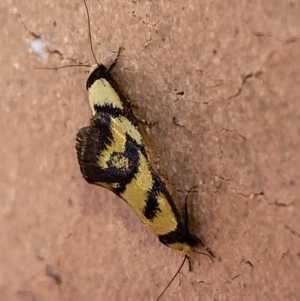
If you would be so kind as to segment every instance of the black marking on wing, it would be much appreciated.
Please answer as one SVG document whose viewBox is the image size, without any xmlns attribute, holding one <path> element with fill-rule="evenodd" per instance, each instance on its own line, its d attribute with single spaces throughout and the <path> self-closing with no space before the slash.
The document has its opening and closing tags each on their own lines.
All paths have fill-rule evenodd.
<svg viewBox="0 0 300 301">
<path fill-rule="evenodd" d="M 111 104 L 106 104 L 108 105 L 94 105 L 94 108 L 96 112 L 96 114 L 99 113 L 107 113 L 111 115 L 111 116 L 116 118 L 119 117 L 124 116 L 124 114 L 123 110 L 120 109 L 115 107 Z"/>
<path fill-rule="evenodd" d="M 158 212 L 161 212 L 161 210 L 159 207 L 159 203 L 157 199 L 157 195 L 156 193 L 152 193 L 153 190 L 151 190 L 151 191 L 146 202 L 143 210 L 143 214 L 148 220 L 152 220 L 156 216 Z"/>
<path fill-rule="evenodd" d="M 90 126 L 83 128 L 78 132 L 76 145 L 77 155 L 82 174 L 86 181 L 93 184 L 103 183 L 110 185 L 117 182 L 119 187 L 111 187 L 111 190 L 118 195 L 125 190 L 127 184 L 131 182 L 138 170 L 139 164 L 139 148 L 135 140 L 126 133 L 126 141 L 124 153 L 113 152 L 108 163 L 108 167 L 104 168 L 98 164 L 100 154 L 105 150 L 107 145 L 110 145 L 114 142 L 111 130 L 111 115 L 104 113 L 100 113 L 91 118 Z M 118 160 L 123 160 L 124 164 L 118 167 Z"/>
<path fill-rule="evenodd" d="M 159 241 L 167 246 L 172 244 L 175 243 L 187 244 L 193 248 L 197 246 L 197 245 L 201 245 L 204 246 L 204 245 L 200 239 L 194 235 L 190 233 L 187 227 L 184 223 L 180 222 L 175 230 L 169 233 L 163 235 L 159 235 Z"/>
<path fill-rule="evenodd" d="M 125 149 L 124 153 L 118 153 L 120 154 L 114 153 L 113 155 L 121 156 L 127 161 L 127 165 L 120 169 L 113 166 L 111 166 L 106 170 L 114 177 L 115 181 L 117 180 L 119 184 L 118 188 L 113 189 L 114 192 L 119 195 L 126 189 L 126 185 L 131 182 L 135 175 L 137 174 L 139 166 L 139 149 L 136 141 L 126 134 L 126 140 Z"/>
<path fill-rule="evenodd" d="M 100 153 L 106 149 L 106 146 L 113 144 L 113 136 L 110 129 L 111 127 L 111 120 L 109 114 L 100 114 L 91 118 L 90 125 L 79 130 L 77 134 L 76 141 L 76 146 L 77 156 L 80 167 L 82 174 L 86 181 L 90 183 L 101 182 L 114 182 L 115 180 L 109 174 L 104 171 L 99 172 L 98 157 Z"/>
<path fill-rule="evenodd" d="M 145 206 L 143 212 L 144 216 L 148 219 L 151 220 L 156 216 L 158 212 L 161 212 L 157 198 L 158 195 L 160 194 L 164 196 L 169 204 L 174 215 L 178 223 L 182 220 L 181 216 L 176 207 L 170 194 L 166 188 L 165 185 L 155 171 L 150 167 L 151 169 L 153 184 L 152 188 L 148 191 L 148 198 L 145 204 Z"/>
</svg>

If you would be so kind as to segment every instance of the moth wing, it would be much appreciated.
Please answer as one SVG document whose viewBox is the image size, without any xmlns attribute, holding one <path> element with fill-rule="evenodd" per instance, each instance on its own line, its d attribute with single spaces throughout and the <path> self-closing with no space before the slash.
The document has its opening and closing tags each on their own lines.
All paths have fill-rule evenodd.
<svg viewBox="0 0 300 301">
<path fill-rule="evenodd" d="M 107 113 L 99 113 L 91 118 L 90 125 L 79 130 L 76 140 L 76 148 L 79 165 L 83 176 L 87 182 L 105 187 L 113 191 L 117 194 L 124 190 L 126 185 L 130 182 L 136 173 L 139 163 L 139 146 L 135 140 L 126 132 L 126 130 L 118 120 Z"/>
</svg>

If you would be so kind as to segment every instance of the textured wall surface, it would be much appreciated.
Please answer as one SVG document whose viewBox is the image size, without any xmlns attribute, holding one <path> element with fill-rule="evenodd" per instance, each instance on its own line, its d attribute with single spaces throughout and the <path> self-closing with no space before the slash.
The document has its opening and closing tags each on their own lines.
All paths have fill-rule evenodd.
<svg viewBox="0 0 300 301">
<path fill-rule="evenodd" d="M 124 48 L 114 74 L 137 108 L 136 115 L 159 123 L 147 131 L 150 150 L 161 150 L 160 169 L 180 208 L 190 186 L 198 185 L 197 191 L 189 197 L 190 226 L 192 232 L 200 236 L 217 255 L 214 262 L 199 254 L 192 254 L 193 271 L 189 273 L 187 264 L 161 300 L 175 301 L 242 300 L 300 300 L 300 264 L 300 102 L 300 1 L 260 0 L 247 1 L 221 0 L 131 1 L 89 0 L 92 34 L 97 59 L 107 65 L 113 61 L 120 46 Z M 82 0 L 51 0 L 40 1 L 2 0 L 0 4 L 0 61 L 1 65 L 0 88 L 2 94 L 0 105 L 0 295 L 1 301 L 100 300 L 155 300 L 182 262 L 182 255 L 160 244 L 123 202 L 105 189 L 88 185 L 81 177 L 74 146 L 77 131 L 88 123 L 90 113 L 85 85 L 88 68 L 72 68 L 57 70 L 41 70 L 36 68 L 93 62 L 89 47 L 86 14 Z M 30 43 L 37 35 L 42 38 L 48 52 L 48 60 L 40 58 L 29 50 Z"/>
</svg>

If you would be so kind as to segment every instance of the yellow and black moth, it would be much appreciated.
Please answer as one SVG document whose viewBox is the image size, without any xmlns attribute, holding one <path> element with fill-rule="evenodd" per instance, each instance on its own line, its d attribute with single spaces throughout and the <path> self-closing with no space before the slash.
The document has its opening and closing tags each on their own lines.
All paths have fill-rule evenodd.
<svg viewBox="0 0 300 301">
<path fill-rule="evenodd" d="M 189 232 L 188 226 L 180 214 L 171 196 L 162 180 L 152 167 L 149 162 L 144 142 L 140 132 L 138 121 L 131 108 L 130 102 L 118 85 L 111 73 L 112 67 L 108 68 L 101 64 L 96 64 L 91 69 L 86 85 L 89 95 L 89 101 L 93 115 L 88 126 L 83 128 L 78 132 L 76 148 L 78 160 L 83 177 L 89 183 L 99 185 L 107 188 L 126 201 L 139 217 L 152 231 L 158 237 L 160 242 L 171 248 L 187 253 L 198 245 L 204 246 L 199 238 Z"/>
<path fill-rule="evenodd" d="M 79 130 L 76 139 L 76 151 L 81 172 L 84 178 L 88 183 L 97 185 L 107 188 L 123 199 L 158 238 L 161 243 L 173 249 L 182 251 L 186 254 L 192 251 L 196 251 L 196 247 L 204 249 L 204 253 L 210 257 L 214 256 L 198 237 L 189 231 L 187 219 L 182 217 L 164 183 L 158 174 L 151 166 L 137 119 L 132 110 L 131 103 L 110 72 L 116 64 L 120 53 L 120 50 L 117 57 L 109 68 L 98 63 L 91 67 L 86 86 L 89 96 L 89 101 L 92 114 L 89 125 Z M 188 257 L 185 255 L 183 262 L 178 270 L 167 286 L 157 299 L 158 300 L 176 277 Z M 95 56 L 93 51 L 88 10 L 85 0 L 83 0 L 87 11 L 90 44 L 92 53 L 96 62 Z"/>
</svg>

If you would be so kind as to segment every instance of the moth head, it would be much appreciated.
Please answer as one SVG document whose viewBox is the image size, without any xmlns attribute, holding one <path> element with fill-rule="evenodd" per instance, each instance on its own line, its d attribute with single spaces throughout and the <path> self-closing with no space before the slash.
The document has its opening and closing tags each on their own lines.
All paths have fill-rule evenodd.
<svg viewBox="0 0 300 301">
<path fill-rule="evenodd" d="M 96 64 L 93 64 L 90 69 L 89 74 L 89 76 L 98 68 L 101 66 L 104 66 L 101 64 L 100 66 L 97 62 Z"/>
</svg>

